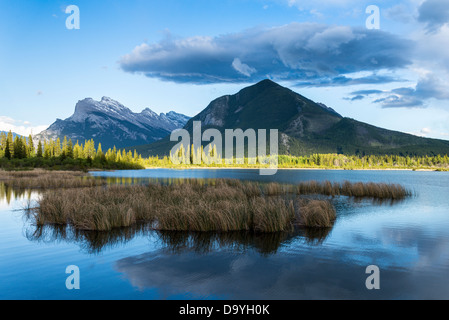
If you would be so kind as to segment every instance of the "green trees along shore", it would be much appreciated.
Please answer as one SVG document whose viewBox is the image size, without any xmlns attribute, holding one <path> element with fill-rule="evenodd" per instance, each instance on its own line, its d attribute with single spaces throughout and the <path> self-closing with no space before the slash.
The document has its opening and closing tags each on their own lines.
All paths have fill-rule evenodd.
<svg viewBox="0 0 449 320">
<path fill-rule="evenodd" d="M 56 140 L 51 139 L 43 142 L 38 140 L 37 145 L 30 135 L 28 138 L 16 136 L 13 140 L 13 135 L 10 131 L 8 134 L 0 133 L 0 168 L 4 169 L 37 168 L 44 168 L 60 170 L 76 170 L 99 169 L 143 169 L 143 159 L 135 152 L 120 150 L 114 148 L 103 152 L 101 144 L 96 145 L 93 139 L 80 143 L 78 141 L 74 144 L 71 139 L 64 138 L 62 142 L 58 137 Z"/>
<path fill-rule="evenodd" d="M 43 168 L 57 170 L 119 169 L 142 169 L 148 167 L 179 168 L 214 167 L 233 168 L 231 167 L 258 168 L 262 165 L 258 160 L 250 161 L 246 158 L 232 164 L 219 164 L 201 160 L 201 164 L 186 164 L 176 165 L 171 162 L 169 157 L 152 156 L 144 158 L 134 150 L 119 150 L 114 148 L 103 151 L 100 143 L 96 145 L 93 139 L 87 140 L 82 143 L 64 137 L 62 141 L 58 138 L 45 141 L 33 141 L 31 134 L 28 138 L 18 136 L 14 137 L 11 132 L 0 134 L 0 168 L 8 170 Z M 324 154 L 314 154 L 305 156 L 278 155 L 278 168 L 297 168 L 346 169 L 350 170 L 359 169 L 403 169 L 449 171 L 449 155 L 418 156 L 384 155 L 362 155 Z M 191 154 L 190 157 L 197 157 L 197 154 Z"/>
</svg>

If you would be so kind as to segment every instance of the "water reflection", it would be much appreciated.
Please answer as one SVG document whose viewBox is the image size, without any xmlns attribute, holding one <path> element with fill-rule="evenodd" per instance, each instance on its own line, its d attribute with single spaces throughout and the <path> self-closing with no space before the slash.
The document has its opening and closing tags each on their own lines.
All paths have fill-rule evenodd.
<svg viewBox="0 0 449 320">
<path fill-rule="evenodd" d="M 133 239 L 138 236 L 144 236 L 150 231 L 145 225 L 139 224 L 134 226 L 126 228 L 114 229 L 108 232 L 101 232 L 77 230 L 69 226 L 61 225 L 54 225 L 36 226 L 30 225 L 26 228 L 25 233 L 27 239 L 34 242 L 45 243 L 59 243 L 64 242 L 77 244 L 83 252 L 90 254 L 99 254 L 104 250 L 122 246 Z"/>
<path fill-rule="evenodd" d="M 69 226 L 55 225 L 37 226 L 29 225 L 25 230 L 26 237 L 29 241 L 44 243 L 57 243 L 64 242 L 77 244 L 85 252 L 91 254 L 98 254 L 107 249 L 123 246 L 134 238 L 140 236 L 156 239 L 159 246 L 168 252 L 174 253 L 191 252 L 202 254 L 223 250 L 238 253 L 254 250 L 263 255 L 269 255 L 276 254 L 281 247 L 288 245 L 291 241 L 299 240 L 312 246 L 317 246 L 322 244 L 330 233 L 331 228 L 301 228 L 291 232 L 264 233 L 240 232 L 215 233 L 211 232 L 189 232 L 157 231 L 144 224 L 138 224 L 131 227 L 114 229 L 108 232 L 84 231 L 75 229 Z"/>
<path fill-rule="evenodd" d="M 447 274 L 448 268 L 447 261 L 441 259 L 427 261 L 431 264 L 426 267 L 404 260 L 408 253 L 383 249 L 381 245 L 376 247 L 376 253 L 362 249 L 356 241 L 353 247 L 324 246 L 319 250 L 294 243 L 298 248 L 299 253 L 279 252 L 275 255 L 264 256 L 250 252 L 243 254 L 236 254 L 232 252 L 214 252 L 203 254 L 185 251 L 178 254 L 169 254 L 160 250 L 127 257 L 116 261 L 115 268 L 135 287 L 141 290 L 157 288 L 162 298 L 182 296 L 201 298 L 217 297 L 231 299 L 303 299 L 443 299 L 449 298 Z M 381 266 L 381 290 L 370 291 L 365 288 L 366 266 L 373 263 Z"/>
<path fill-rule="evenodd" d="M 32 191 L 29 189 L 16 189 L 6 185 L 2 182 L 0 182 L 0 202 L 6 202 L 9 206 L 13 200 L 23 200 L 21 199 L 29 200 L 31 199 Z"/>
<path fill-rule="evenodd" d="M 329 236 L 333 228 L 301 228 L 300 230 L 299 228 L 299 233 L 300 239 L 303 239 L 306 244 L 310 246 L 317 246 L 322 244 Z"/>
<path fill-rule="evenodd" d="M 301 239 L 306 243 L 312 245 L 318 245 L 322 244 L 330 232 L 330 228 L 303 228 L 288 232 L 264 233 L 242 232 L 212 233 L 203 233 L 197 232 L 193 233 L 179 232 L 157 232 L 159 238 L 167 249 L 174 253 L 181 253 L 184 251 L 191 251 L 202 254 L 223 250 L 234 252 L 245 252 L 249 250 L 254 250 L 263 255 L 269 255 L 276 254 L 282 246 L 286 246 L 293 241 Z"/>
</svg>

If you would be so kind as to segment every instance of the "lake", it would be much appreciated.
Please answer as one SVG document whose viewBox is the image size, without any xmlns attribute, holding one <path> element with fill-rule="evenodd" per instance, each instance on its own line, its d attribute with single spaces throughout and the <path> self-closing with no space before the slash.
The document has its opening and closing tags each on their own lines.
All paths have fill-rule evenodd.
<svg viewBox="0 0 449 320">
<path fill-rule="evenodd" d="M 93 172 L 92 175 L 110 182 L 127 184 L 159 182 L 166 183 L 180 183 L 185 179 L 208 179 L 226 178 L 291 184 L 309 180 L 351 181 L 399 183 L 413 191 L 416 195 L 401 202 L 377 202 L 340 197 L 331 199 L 337 210 L 337 220 L 332 229 L 299 229 L 289 233 L 253 234 L 240 232 L 219 234 L 205 233 L 157 232 L 142 226 L 117 230 L 111 233 L 81 232 L 61 227 L 37 228 L 30 224 L 22 208 L 39 197 L 37 192 L 20 192 L 0 187 L 0 299 L 274 299 L 449 299 L 449 172 L 377 171 L 310 170 L 279 170 L 275 176 L 259 176 L 259 170 L 231 169 L 208 170 L 196 169 L 186 170 L 150 169 L 134 171 Z M 80 271 L 80 290 L 67 290 L 66 285 L 66 268 L 71 265 L 78 266 Z M 380 271 L 380 290 L 368 290 L 365 284 L 367 277 L 366 268 L 371 265 L 378 266 Z"/>
</svg>

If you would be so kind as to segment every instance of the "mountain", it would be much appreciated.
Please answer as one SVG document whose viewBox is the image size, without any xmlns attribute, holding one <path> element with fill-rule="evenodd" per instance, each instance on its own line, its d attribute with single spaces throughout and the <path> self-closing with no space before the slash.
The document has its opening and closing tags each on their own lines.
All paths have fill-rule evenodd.
<svg viewBox="0 0 449 320">
<path fill-rule="evenodd" d="M 13 141 L 14 140 L 16 136 L 21 137 L 22 137 L 22 136 L 14 132 L 12 132 L 13 137 Z M 9 131 L 0 131 L 0 134 L 3 133 L 6 135 L 8 135 Z"/>
<path fill-rule="evenodd" d="M 151 110 L 147 108 L 140 113 L 133 113 L 131 110 L 120 103 L 108 97 L 103 97 L 100 102 L 89 98 L 79 101 L 76 105 L 74 114 L 65 120 L 57 119 L 49 128 L 35 136 L 36 139 L 62 138 L 66 136 L 71 139 L 75 143 L 77 140 L 81 142 L 93 138 L 96 143 L 101 143 L 104 150 L 111 147 L 123 148 L 133 145 L 149 143 L 159 140 L 169 134 L 175 129 L 183 127 L 189 119 L 187 116 L 173 112 L 157 114 Z"/>
<path fill-rule="evenodd" d="M 412 135 L 380 128 L 348 118 L 344 117 L 331 108 L 323 104 L 312 101 L 301 95 L 270 80 L 264 80 L 254 85 L 243 89 L 236 94 L 223 96 L 213 101 L 200 113 L 188 121 L 184 128 L 192 132 L 192 121 L 201 121 L 202 129 L 215 128 L 223 133 L 225 129 L 279 129 L 279 154 L 308 155 L 314 153 L 338 153 L 351 155 L 376 154 L 422 155 L 449 154 L 449 141 L 424 138 Z M 177 142 L 172 142 L 167 137 L 154 143 L 135 147 L 137 151 L 144 155 L 168 155 L 171 149 Z"/>
</svg>

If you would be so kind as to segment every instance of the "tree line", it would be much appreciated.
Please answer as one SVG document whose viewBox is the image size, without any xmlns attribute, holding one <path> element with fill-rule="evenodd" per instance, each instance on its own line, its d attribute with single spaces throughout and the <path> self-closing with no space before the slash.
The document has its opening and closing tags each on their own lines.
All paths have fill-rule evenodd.
<svg viewBox="0 0 449 320">
<path fill-rule="evenodd" d="M 136 151 L 132 152 L 115 148 L 111 148 L 104 152 L 100 142 L 97 147 L 93 139 L 87 140 L 82 143 L 78 141 L 74 144 L 71 139 L 64 137 L 62 142 L 60 138 L 44 140 L 34 141 L 31 135 L 27 138 L 23 136 L 14 136 L 10 130 L 6 135 L 3 131 L 0 135 L 0 164 L 3 168 L 26 167 L 51 167 L 55 166 L 69 169 L 73 166 L 73 169 L 98 168 L 102 169 L 115 168 L 142 168 L 143 159 Z"/>
<path fill-rule="evenodd" d="M 346 154 L 313 154 L 306 156 L 278 155 L 278 168 L 297 168 L 360 169 L 431 169 L 444 171 L 449 170 L 449 155 L 424 156 L 400 155 L 347 155 Z M 194 152 L 193 145 L 185 150 L 182 146 L 174 153 L 181 162 L 183 166 L 192 164 L 196 160 L 201 159 L 201 163 L 195 166 L 207 166 L 230 167 L 234 166 L 243 167 L 254 167 L 266 164 L 266 157 L 262 158 L 251 158 L 233 159 L 234 164 L 228 165 L 223 161 L 216 162 L 215 154 L 217 153 L 215 145 L 212 149 L 209 155 L 205 155 L 203 147 L 199 148 Z M 160 159 L 157 157 L 151 157 L 147 160 L 155 166 L 162 166 L 171 163 L 167 157 Z M 209 160 L 214 157 L 214 164 Z"/>
<path fill-rule="evenodd" d="M 172 163 L 170 157 L 151 156 L 145 159 L 135 151 L 120 149 L 113 147 L 104 152 L 100 142 L 97 146 L 92 138 L 81 143 L 74 143 L 66 137 L 53 139 L 34 141 L 31 135 L 27 138 L 22 136 L 14 137 L 11 131 L 6 134 L 2 132 L 0 136 L 0 168 L 12 168 L 39 167 L 59 169 L 87 169 L 91 168 L 108 169 L 140 169 L 146 167 L 176 167 L 180 165 Z M 368 169 L 420 169 L 449 170 L 449 155 L 423 156 L 373 155 L 314 154 L 307 156 L 278 155 L 278 168 L 317 168 Z M 218 155 L 214 146 L 206 158 L 203 148 L 195 151 L 193 147 L 186 150 L 178 150 L 178 158 L 191 161 L 184 161 L 180 166 L 213 167 L 245 167 L 252 168 L 264 163 L 264 159 L 233 159 L 235 164 L 227 164 L 223 161 L 211 163 L 210 159 Z M 197 162 L 201 159 L 199 164 L 187 164 Z"/>
</svg>

